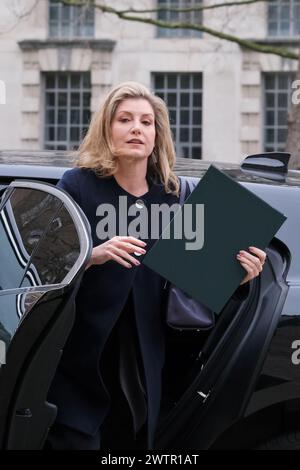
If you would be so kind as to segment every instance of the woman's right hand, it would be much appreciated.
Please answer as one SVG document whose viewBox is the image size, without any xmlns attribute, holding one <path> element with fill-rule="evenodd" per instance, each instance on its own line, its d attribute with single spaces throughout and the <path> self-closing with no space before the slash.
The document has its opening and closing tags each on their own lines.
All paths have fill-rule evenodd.
<svg viewBox="0 0 300 470">
<path fill-rule="evenodd" d="M 145 247 L 146 243 L 134 237 L 128 236 L 116 236 L 104 243 L 93 248 L 91 257 L 86 267 L 86 269 L 93 265 L 100 265 L 105 263 L 110 260 L 116 261 L 118 263 L 127 268 L 131 268 L 133 264 L 136 266 L 140 265 L 140 262 L 132 256 L 131 257 L 130 253 L 138 253 L 142 255 L 146 253 Z"/>
</svg>

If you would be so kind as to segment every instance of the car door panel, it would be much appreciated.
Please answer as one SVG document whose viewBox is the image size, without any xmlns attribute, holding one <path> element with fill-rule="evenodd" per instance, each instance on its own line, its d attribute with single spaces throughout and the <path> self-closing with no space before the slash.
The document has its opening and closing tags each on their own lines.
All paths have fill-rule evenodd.
<svg viewBox="0 0 300 470">
<path fill-rule="evenodd" d="M 198 371 L 193 382 L 169 414 L 161 424 L 157 435 L 156 448 L 205 449 L 211 447 L 221 433 L 227 429 L 243 415 L 259 374 L 269 346 L 279 320 L 289 287 L 285 281 L 289 265 L 289 253 L 280 241 L 274 241 L 267 250 L 268 260 L 260 277 L 252 282 L 249 296 L 239 307 L 233 303 L 229 303 L 221 314 L 216 326 L 203 349 L 197 365 Z"/>
<path fill-rule="evenodd" d="M 2 376 L 2 381 L 5 385 L 5 393 L 1 398 L 2 409 L 7 409 L 6 424 L 2 437 L 4 449 L 28 450 L 41 448 L 46 434 L 56 415 L 56 407 L 48 403 L 46 397 L 65 342 L 73 323 L 75 311 L 74 306 L 74 296 L 76 292 L 72 287 L 64 287 L 43 293 L 24 319 L 23 324 L 17 331 L 15 337 L 7 354 L 7 366 Z"/>
<path fill-rule="evenodd" d="M 18 276 L 0 292 L 0 340 L 5 346 L 6 357 L 0 368 L 0 449 L 40 449 L 48 429 L 55 418 L 57 408 L 46 402 L 46 396 L 74 319 L 74 300 L 85 265 L 90 256 L 92 247 L 89 225 L 82 212 L 66 193 L 51 185 L 32 182 L 14 182 L 4 195 L 0 215 L 10 213 L 10 232 L 3 230 L 0 234 L 3 240 L 19 240 L 17 250 L 18 254 L 26 252 L 26 262 L 23 267 L 22 277 Z M 6 246 L 0 243 L 0 258 L 4 260 L 6 253 Z"/>
</svg>

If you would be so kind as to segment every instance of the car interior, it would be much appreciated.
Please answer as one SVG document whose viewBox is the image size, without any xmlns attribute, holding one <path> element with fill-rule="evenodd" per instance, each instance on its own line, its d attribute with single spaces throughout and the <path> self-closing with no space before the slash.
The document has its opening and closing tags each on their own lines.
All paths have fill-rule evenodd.
<svg viewBox="0 0 300 470">
<path fill-rule="evenodd" d="M 290 263 L 290 253 L 286 246 L 280 241 L 274 238 L 267 249 L 267 260 L 266 265 L 260 277 L 251 282 L 249 296 L 241 302 L 230 300 L 216 319 L 216 326 L 210 331 L 179 332 L 168 331 L 169 347 L 164 376 L 165 401 L 157 436 L 156 447 L 161 448 L 208 449 L 222 432 L 243 416 L 249 399 L 255 388 L 263 362 L 264 355 L 269 345 L 276 328 L 288 290 L 286 278 Z"/>
</svg>

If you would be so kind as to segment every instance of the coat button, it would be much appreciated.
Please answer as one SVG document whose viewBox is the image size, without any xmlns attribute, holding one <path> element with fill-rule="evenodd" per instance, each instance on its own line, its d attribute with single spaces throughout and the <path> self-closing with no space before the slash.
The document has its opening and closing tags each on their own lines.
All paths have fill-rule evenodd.
<svg viewBox="0 0 300 470">
<path fill-rule="evenodd" d="M 144 201 L 141 199 L 137 199 L 139 200 L 136 200 L 135 204 L 136 208 L 140 209 L 144 209 L 143 208 L 145 205 Z"/>
</svg>

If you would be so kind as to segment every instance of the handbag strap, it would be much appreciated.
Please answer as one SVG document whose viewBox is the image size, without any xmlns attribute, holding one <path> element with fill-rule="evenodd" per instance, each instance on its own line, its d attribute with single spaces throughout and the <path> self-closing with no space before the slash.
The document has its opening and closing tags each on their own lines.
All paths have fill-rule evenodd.
<svg viewBox="0 0 300 470">
<path fill-rule="evenodd" d="M 187 197 L 187 189 L 188 191 L 188 197 L 197 185 L 199 181 L 199 178 L 191 177 L 180 176 L 179 178 L 180 182 L 180 190 L 179 203 L 182 207 Z"/>
</svg>

